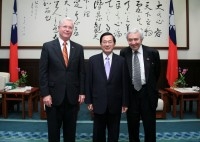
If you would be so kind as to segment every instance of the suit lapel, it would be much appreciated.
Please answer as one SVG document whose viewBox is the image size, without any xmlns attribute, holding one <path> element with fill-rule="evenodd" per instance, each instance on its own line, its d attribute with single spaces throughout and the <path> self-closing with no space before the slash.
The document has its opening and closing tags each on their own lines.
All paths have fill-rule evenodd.
<svg viewBox="0 0 200 142">
<path fill-rule="evenodd" d="M 111 65 L 109 77 L 108 81 L 110 81 L 112 79 L 113 75 L 117 69 L 114 68 L 117 67 L 116 56 L 113 52 L 112 60 L 112 64 Z"/>
<path fill-rule="evenodd" d="M 75 48 L 73 42 L 70 41 L 70 54 L 69 58 L 68 65 L 69 66 L 75 54 L 76 49 Z"/>
<path fill-rule="evenodd" d="M 54 46 L 53 46 L 55 49 L 55 53 L 63 65 L 65 66 L 65 64 L 63 56 L 61 49 L 60 44 L 58 39 L 57 38 L 54 42 Z"/>
<path fill-rule="evenodd" d="M 132 78 L 132 50 L 129 46 L 128 50 L 129 50 L 127 53 L 127 61 L 129 73 Z"/>
<path fill-rule="evenodd" d="M 144 64 L 145 74 L 146 82 L 148 80 L 149 76 L 150 60 L 150 56 L 149 58 L 148 53 L 145 47 L 143 46 L 142 45 L 143 49 L 143 54 Z"/>
<path fill-rule="evenodd" d="M 107 75 L 106 74 L 104 62 L 103 53 L 102 53 L 100 54 L 99 55 L 99 59 L 100 63 L 99 61 L 99 66 L 102 70 L 103 77 L 107 80 Z"/>
</svg>

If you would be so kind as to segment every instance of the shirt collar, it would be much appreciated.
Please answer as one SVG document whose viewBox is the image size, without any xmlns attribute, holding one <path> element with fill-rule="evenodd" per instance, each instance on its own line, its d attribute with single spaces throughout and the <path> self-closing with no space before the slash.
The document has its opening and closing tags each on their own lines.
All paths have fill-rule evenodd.
<svg viewBox="0 0 200 142">
<path fill-rule="evenodd" d="M 105 60 L 106 57 L 110 57 L 109 58 L 110 62 L 112 60 L 113 52 L 108 55 L 108 56 L 103 52 L 103 59 Z"/>
<path fill-rule="evenodd" d="M 143 54 L 143 49 L 141 44 L 140 46 L 137 51 L 139 52 L 137 53 Z M 132 54 L 133 53 L 136 51 L 132 50 Z"/>
<path fill-rule="evenodd" d="M 58 39 L 61 47 L 63 46 L 64 41 L 59 37 Z M 68 39 L 67 44 L 68 45 L 70 46 L 70 41 Z"/>
</svg>

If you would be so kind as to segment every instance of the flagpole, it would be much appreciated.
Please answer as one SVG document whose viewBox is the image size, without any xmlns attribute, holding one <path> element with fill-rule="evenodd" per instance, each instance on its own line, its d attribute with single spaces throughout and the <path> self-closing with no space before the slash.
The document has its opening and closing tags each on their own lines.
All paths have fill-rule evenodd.
<svg viewBox="0 0 200 142">
<path fill-rule="evenodd" d="M 166 77 L 168 81 L 169 86 L 174 86 L 174 83 L 178 77 L 178 66 L 177 49 L 176 32 L 176 30 L 175 23 L 174 18 L 175 20 L 174 15 L 173 0 L 170 0 L 169 13 L 169 42 L 168 57 L 167 72 Z"/>
<path fill-rule="evenodd" d="M 11 28 L 11 33 L 10 50 L 9 66 L 10 78 L 10 82 L 16 82 L 18 79 L 18 37 L 17 32 L 18 34 L 17 29 L 17 2 L 18 1 L 14 0 L 13 11 L 13 16 Z"/>
</svg>

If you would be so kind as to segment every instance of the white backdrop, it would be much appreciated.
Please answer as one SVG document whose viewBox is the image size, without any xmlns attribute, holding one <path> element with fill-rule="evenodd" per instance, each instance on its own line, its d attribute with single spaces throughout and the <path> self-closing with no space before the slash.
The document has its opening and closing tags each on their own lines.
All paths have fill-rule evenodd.
<svg viewBox="0 0 200 142">
<path fill-rule="evenodd" d="M 122 47 L 126 46 L 126 40 L 125 36 L 128 30 L 134 27 L 141 28 L 144 32 L 145 39 L 144 44 L 154 47 L 168 47 L 169 7 L 169 0 L 156 0 L 150 1 L 144 0 L 136 1 L 112 0 L 111 3 L 106 3 L 107 0 L 102 0 L 102 4 L 97 3 L 97 1 L 82 1 L 78 2 L 74 0 L 69 0 L 67 4 L 65 0 L 56 1 L 59 3 L 54 2 L 54 0 L 43 1 L 27 0 L 17 0 L 18 16 L 17 14 L 18 22 L 18 46 L 42 46 L 43 43 L 56 37 L 57 35 L 57 30 L 58 22 L 62 17 L 68 16 L 75 20 L 75 25 L 74 34 L 71 39 L 77 41 L 84 46 L 99 46 L 99 38 L 102 33 L 108 31 L 114 34 L 117 41 L 116 46 Z M 179 47 L 186 47 L 187 43 L 186 42 L 186 0 L 174 0 L 175 20 L 177 36 L 177 43 Z M 13 0 L 2 0 L 2 31 L 1 46 L 8 46 L 10 42 L 10 25 L 12 18 Z"/>
</svg>

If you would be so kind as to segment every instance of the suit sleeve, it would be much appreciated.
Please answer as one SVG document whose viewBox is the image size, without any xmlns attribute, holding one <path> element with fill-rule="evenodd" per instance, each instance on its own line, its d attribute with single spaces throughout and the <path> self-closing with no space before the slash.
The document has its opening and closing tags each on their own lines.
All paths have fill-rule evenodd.
<svg viewBox="0 0 200 142">
<path fill-rule="evenodd" d="M 48 52 L 46 44 L 44 44 L 42 49 L 39 65 L 39 83 L 41 94 L 41 96 L 45 96 L 49 95 L 48 82 Z"/>
<path fill-rule="evenodd" d="M 92 73 L 93 75 L 92 70 L 92 66 L 91 59 L 89 59 L 86 73 L 86 94 L 85 103 L 88 104 L 92 104 L 92 96 L 91 92 L 92 84 Z"/>
<path fill-rule="evenodd" d="M 128 71 L 128 67 L 124 59 L 123 68 L 123 98 L 122 102 L 123 100 L 122 105 L 124 106 L 128 106 L 130 92 L 129 87 L 130 82 L 129 81 L 129 76 L 127 75 L 129 75 Z"/>
<path fill-rule="evenodd" d="M 156 81 L 158 81 L 160 74 L 160 67 L 161 69 L 160 64 L 160 56 L 158 51 L 156 50 L 154 53 L 155 60 L 156 64 L 155 69 Z"/>
<path fill-rule="evenodd" d="M 85 94 L 85 62 L 84 57 L 83 48 L 81 48 L 80 59 L 79 70 L 80 68 L 80 94 Z"/>
</svg>

